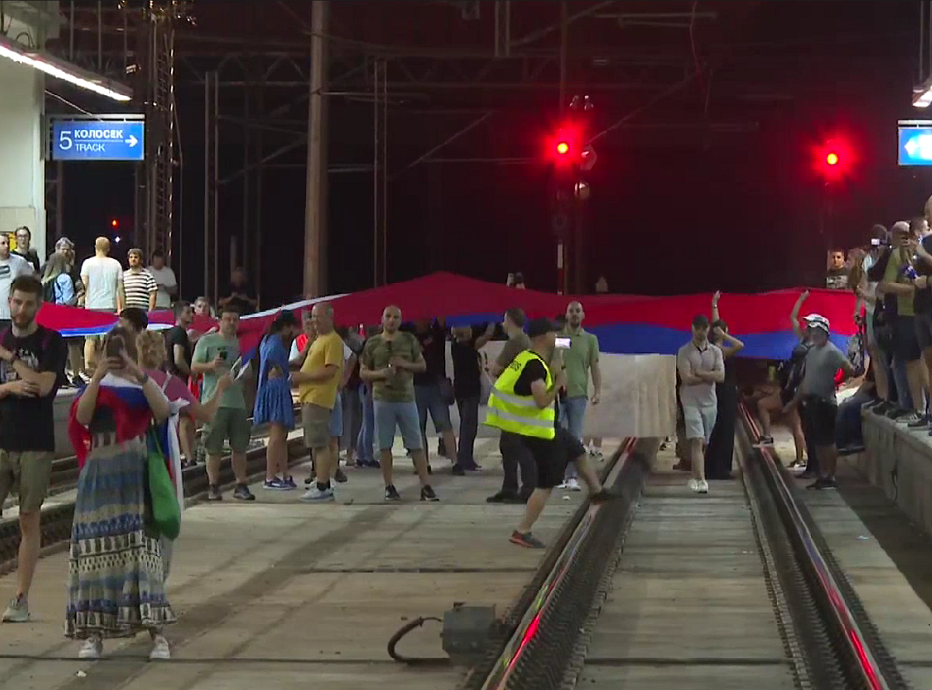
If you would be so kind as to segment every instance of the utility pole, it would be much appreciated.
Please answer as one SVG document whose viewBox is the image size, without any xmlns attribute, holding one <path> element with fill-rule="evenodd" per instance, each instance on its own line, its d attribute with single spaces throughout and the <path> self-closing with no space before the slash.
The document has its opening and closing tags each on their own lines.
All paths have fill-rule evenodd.
<svg viewBox="0 0 932 690">
<path fill-rule="evenodd" d="M 327 224 L 327 170 L 328 162 L 327 139 L 327 98 L 326 94 L 329 59 L 326 35 L 328 31 L 330 5 L 329 0 L 312 0 L 311 70 L 308 131 L 306 212 L 305 217 L 304 292 L 306 297 L 316 297 L 326 294 L 327 284 L 328 229 Z"/>
</svg>

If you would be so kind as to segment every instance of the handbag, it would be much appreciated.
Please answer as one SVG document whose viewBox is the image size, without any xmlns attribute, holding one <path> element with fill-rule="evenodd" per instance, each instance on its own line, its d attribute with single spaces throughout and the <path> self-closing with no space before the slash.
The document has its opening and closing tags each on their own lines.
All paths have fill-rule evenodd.
<svg viewBox="0 0 932 690">
<path fill-rule="evenodd" d="M 174 484 L 167 468 L 164 453 L 159 442 L 156 428 L 152 426 L 147 434 L 147 465 L 148 491 L 151 507 L 153 528 L 159 535 L 174 541 L 180 533 L 181 512 Z"/>
</svg>

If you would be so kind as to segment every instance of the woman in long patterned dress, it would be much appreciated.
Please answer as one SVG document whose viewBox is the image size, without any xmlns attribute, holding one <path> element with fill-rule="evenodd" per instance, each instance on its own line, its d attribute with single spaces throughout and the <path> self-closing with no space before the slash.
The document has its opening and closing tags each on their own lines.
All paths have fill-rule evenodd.
<svg viewBox="0 0 932 690">
<path fill-rule="evenodd" d="M 87 387 L 73 405 L 69 429 L 79 460 L 83 462 L 77 489 L 70 551 L 65 632 L 68 638 L 85 641 L 78 658 L 93 659 L 101 657 L 104 639 L 132 637 L 141 632 L 148 632 L 153 640 L 152 659 L 169 659 L 170 648 L 162 632 L 163 626 L 176 621 L 165 595 L 162 557 L 158 536 L 147 529 L 147 432 L 152 422 L 161 423 L 169 417 L 169 402 L 155 382 L 136 364 L 136 345 L 130 333 L 121 328 L 114 328 L 105 340 L 104 355 Z"/>
</svg>

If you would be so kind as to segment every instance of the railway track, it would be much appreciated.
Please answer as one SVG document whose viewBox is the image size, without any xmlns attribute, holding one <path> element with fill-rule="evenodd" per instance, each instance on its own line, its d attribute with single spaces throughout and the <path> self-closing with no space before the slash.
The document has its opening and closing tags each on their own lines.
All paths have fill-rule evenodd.
<svg viewBox="0 0 932 690">
<path fill-rule="evenodd" d="M 614 688 L 748 688 L 880 689 L 909 687 L 804 507 L 794 499 L 789 475 L 771 452 L 753 449 L 751 438 L 757 438 L 756 422 L 742 409 L 737 444 L 741 473 L 736 482 L 715 483 L 709 496 L 689 494 L 683 474 L 651 474 L 650 460 L 657 449 L 630 443 L 610 460 L 605 481 L 621 494 L 621 500 L 579 510 L 493 641 L 486 658 L 470 670 L 460 690 L 540 690 L 598 686 Z"/>
</svg>

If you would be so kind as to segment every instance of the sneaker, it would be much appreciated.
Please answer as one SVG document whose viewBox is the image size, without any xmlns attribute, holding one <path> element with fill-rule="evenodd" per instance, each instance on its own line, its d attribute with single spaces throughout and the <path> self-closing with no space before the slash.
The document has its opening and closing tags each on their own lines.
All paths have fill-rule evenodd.
<svg viewBox="0 0 932 690">
<path fill-rule="evenodd" d="M 171 657 L 171 651 L 170 646 L 167 640 L 163 635 L 159 634 L 154 637 L 153 642 L 153 647 L 149 657 L 150 660 L 169 660 Z"/>
<path fill-rule="evenodd" d="M 263 484 L 263 488 L 267 490 L 276 490 L 280 491 L 287 490 L 290 488 L 285 482 L 284 480 L 275 477 L 271 479 L 266 479 Z"/>
<path fill-rule="evenodd" d="M 485 502 L 495 504 L 515 504 L 523 502 L 520 495 L 504 491 L 499 491 L 499 492 L 487 498 Z"/>
<path fill-rule="evenodd" d="M 394 485 L 389 485 L 385 487 L 384 496 L 384 501 L 390 501 L 397 502 L 401 501 L 401 497 Z"/>
<path fill-rule="evenodd" d="M 774 444 L 774 440 L 772 436 L 766 435 L 761 435 L 755 447 L 772 447 Z"/>
<path fill-rule="evenodd" d="M 545 544 L 536 538 L 529 532 L 522 534 L 516 530 L 514 530 L 510 538 L 510 542 L 517 545 L 527 548 L 538 549 L 542 549 L 547 548 Z"/>
<path fill-rule="evenodd" d="M 289 475 L 287 478 L 283 479 L 283 482 L 287 490 L 294 490 L 298 488 L 295 482 L 293 477 Z"/>
<path fill-rule="evenodd" d="M 19 596 L 11 600 L 3 615 L 2 620 L 3 623 L 23 623 L 28 621 L 30 617 L 27 600 L 25 596 Z"/>
<path fill-rule="evenodd" d="M 347 482 L 347 477 L 342 468 L 338 468 L 334 475 L 334 480 L 338 483 L 343 483 Z"/>
<path fill-rule="evenodd" d="M 688 488 L 692 491 L 698 493 L 699 491 L 699 483 L 696 479 L 692 478 L 688 482 Z"/>
<path fill-rule="evenodd" d="M 895 420 L 910 413 L 907 412 L 896 407 L 892 407 L 891 409 L 886 412 L 884 416 L 889 419 Z"/>
<path fill-rule="evenodd" d="M 431 486 L 428 485 L 421 488 L 420 496 L 422 501 L 433 502 L 438 502 L 439 499 L 434 491 Z"/>
<path fill-rule="evenodd" d="M 891 404 L 886 401 L 882 401 L 877 406 L 872 407 L 870 411 L 874 414 L 878 415 L 883 416 L 891 409 Z"/>
<path fill-rule="evenodd" d="M 316 473 L 313 472 L 307 476 L 304 480 L 304 482 L 305 486 L 309 486 L 316 481 Z"/>
<path fill-rule="evenodd" d="M 458 464 L 454 464 L 451 469 L 451 473 L 456 476 L 465 476 L 466 471 L 463 467 Z"/>
<path fill-rule="evenodd" d="M 101 657 L 103 650 L 103 643 L 101 637 L 93 636 L 85 641 L 78 654 L 78 658 L 86 660 L 94 659 L 98 659 Z"/>
<path fill-rule="evenodd" d="M 932 420 L 929 415 L 923 414 L 917 420 L 906 423 L 909 429 L 917 430 L 924 429 L 928 428 Z"/>
<path fill-rule="evenodd" d="M 237 484 L 233 494 L 234 498 L 238 500 L 245 501 L 255 501 L 255 496 L 251 492 L 246 484 Z"/>
<path fill-rule="evenodd" d="M 826 479 L 822 477 L 819 477 L 805 488 L 809 489 L 820 490 L 826 488 Z"/>
<path fill-rule="evenodd" d="M 323 490 L 316 486 L 314 486 L 302 495 L 299 500 L 306 503 L 320 503 L 331 502 L 335 500 L 335 495 L 332 487 Z"/>
<path fill-rule="evenodd" d="M 224 500 L 219 486 L 215 485 L 210 485 L 208 492 L 207 499 L 209 501 L 218 502 Z"/>
<path fill-rule="evenodd" d="M 703 494 L 707 494 L 709 490 L 709 486 L 707 480 L 701 480 L 697 482 L 698 486 L 698 493 Z"/>
<path fill-rule="evenodd" d="M 924 426 L 923 415 L 915 411 L 911 411 L 895 420 L 898 425 L 905 425 L 909 428 L 921 428 Z"/>
</svg>

